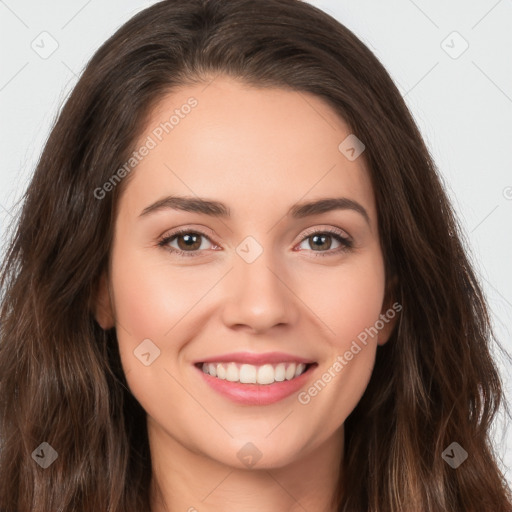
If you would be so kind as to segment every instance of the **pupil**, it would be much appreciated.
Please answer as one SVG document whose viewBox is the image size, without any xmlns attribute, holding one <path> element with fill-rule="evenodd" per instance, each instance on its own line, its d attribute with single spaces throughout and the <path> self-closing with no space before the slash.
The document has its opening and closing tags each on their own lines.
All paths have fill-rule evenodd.
<svg viewBox="0 0 512 512">
<path fill-rule="evenodd" d="M 321 249 L 321 245 L 325 244 L 325 243 L 325 239 L 328 238 L 328 235 L 314 235 L 313 237 L 315 245 L 318 239 L 323 239 L 324 241 L 324 242 L 316 246 L 317 248 L 320 247 Z M 324 248 L 327 248 L 327 250 L 330 246 L 330 244 L 327 244 L 328 246 Z"/>
<path fill-rule="evenodd" d="M 197 245 L 200 246 L 200 242 L 198 245 L 198 236 L 193 234 L 185 234 L 178 238 L 178 241 L 183 239 L 183 243 L 184 247 L 188 249 L 193 248 L 199 248 L 195 246 Z M 183 245 L 181 244 L 179 243 L 179 245 Z"/>
</svg>

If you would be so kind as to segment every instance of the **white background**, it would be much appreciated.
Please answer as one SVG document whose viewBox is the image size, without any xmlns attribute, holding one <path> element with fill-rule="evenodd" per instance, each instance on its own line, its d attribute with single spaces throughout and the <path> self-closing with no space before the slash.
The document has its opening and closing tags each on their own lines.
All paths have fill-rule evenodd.
<svg viewBox="0 0 512 512">
<path fill-rule="evenodd" d="M 471 255 L 491 306 L 496 333 L 504 347 L 512 350 L 512 0 L 482 0 L 477 2 L 409 0 L 330 0 L 309 1 L 332 15 L 354 32 L 375 54 L 387 69 L 405 98 L 434 157 L 470 244 Z M 95 51 L 119 26 L 136 13 L 155 2 L 136 0 L 51 0 L 44 2 L 33 0 L 0 0 L 0 141 L 1 155 L 0 178 L 0 238 L 5 239 L 5 225 L 12 217 L 14 204 L 21 198 L 58 110 L 76 82 L 85 64 Z M 503 459 L 508 480 L 512 482 L 512 427 L 504 434 L 500 423 L 495 436 L 496 447 Z M 500 362 L 508 399 L 512 401 L 512 372 L 510 365 Z M 51 44 L 59 45 L 49 58 L 42 58 L 32 47 L 51 49 Z"/>
</svg>

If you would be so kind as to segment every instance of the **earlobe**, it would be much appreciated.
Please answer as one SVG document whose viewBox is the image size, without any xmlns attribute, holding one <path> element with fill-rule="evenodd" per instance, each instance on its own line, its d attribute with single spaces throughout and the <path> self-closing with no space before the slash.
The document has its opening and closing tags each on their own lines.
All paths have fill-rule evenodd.
<svg viewBox="0 0 512 512">
<path fill-rule="evenodd" d="M 383 324 L 384 324 L 383 328 L 379 330 L 377 342 L 378 345 L 384 345 L 389 339 L 397 323 L 400 314 L 396 308 L 392 307 L 385 310 L 381 313 L 380 318 Z M 399 305 L 395 301 L 395 305 Z"/>
<path fill-rule="evenodd" d="M 379 326 L 383 326 L 379 331 L 377 345 L 384 345 L 389 339 L 398 322 L 402 309 L 402 305 L 394 299 L 397 295 L 398 283 L 398 279 L 395 274 L 388 282 L 386 288 L 386 295 L 381 312 Z"/>
<path fill-rule="evenodd" d="M 95 319 L 104 330 L 107 330 L 115 326 L 112 303 L 110 296 L 107 277 L 105 273 L 103 273 L 100 279 L 97 293 L 93 307 Z"/>
</svg>

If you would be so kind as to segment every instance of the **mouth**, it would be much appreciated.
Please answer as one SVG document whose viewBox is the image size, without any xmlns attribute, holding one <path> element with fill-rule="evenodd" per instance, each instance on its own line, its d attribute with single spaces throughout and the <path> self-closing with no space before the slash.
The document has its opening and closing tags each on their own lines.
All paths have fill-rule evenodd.
<svg viewBox="0 0 512 512">
<path fill-rule="evenodd" d="M 268 386 L 279 382 L 292 381 L 311 371 L 319 363 L 289 362 L 280 362 L 273 364 L 268 364 L 257 365 L 233 362 L 201 362 L 195 363 L 195 366 L 205 374 L 216 379 L 240 384 Z"/>
</svg>

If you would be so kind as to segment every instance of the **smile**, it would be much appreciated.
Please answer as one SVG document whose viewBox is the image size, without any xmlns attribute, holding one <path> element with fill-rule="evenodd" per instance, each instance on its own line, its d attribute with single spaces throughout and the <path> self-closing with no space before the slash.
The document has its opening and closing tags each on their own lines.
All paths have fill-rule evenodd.
<svg viewBox="0 0 512 512">
<path fill-rule="evenodd" d="M 233 402 L 247 406 L 261 406 L 268 405 L 278 402 L 299 392 L 312 378 L 318 363 L 299 363 L 292 362 L 256 365 L 244 363 L 228 362 L 195 363 L 196 371 L 206 385 L 215 392 Z"/>
<path fill-rule="evenodd" d="M 201 368 L 204 373 L 222 380 L 226 380 L 230 382 L 238 382 L 244 384 L 253 384 L 268 385 L 277 382 L 289 381 L 302 375 L 308 368 L 311 364 L 288 362 L 273 364 L 254 365 L 250 364 L 242 364 L 234 362 L 202 363 Z"/>
</svg>

